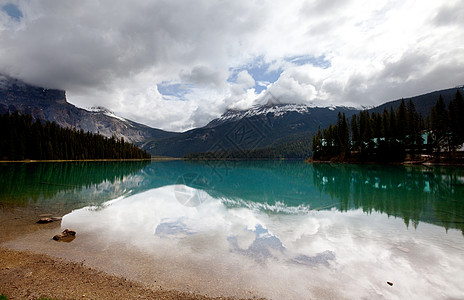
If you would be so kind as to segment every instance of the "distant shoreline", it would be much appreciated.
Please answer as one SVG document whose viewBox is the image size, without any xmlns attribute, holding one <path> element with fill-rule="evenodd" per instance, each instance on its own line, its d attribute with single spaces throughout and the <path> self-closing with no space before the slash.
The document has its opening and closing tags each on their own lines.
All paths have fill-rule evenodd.
<svg viewBox="0 0 464 300">
<path fill-rule="evenodd" d="M 390 162 L 368 161 L 362 161 L 340 160 L 312 160 L 311 158 L 304 161 L 307 163 L 322 163 L 320 164 L 326 163 L 328 164 L 333 163 L 346 164 L 375 165 L 401 165 L 410 166 L 414 165 L 421 166 L 459 166 L 464 167 L 464 162 L 455 162 L 437 161 L 439 162 L 431 161 L 410 161 Z"/>
<path fill-rule="evenodd" d="M 165 157 L 153 157 L 148 159 L 96 159 L 74 160 L 4 160 L 0 160 L 0 164 L 5 163 L 44 163 L 77 162 L 126 162 L 149 161 L 157 162 L 170 161 L 194 161 L 198 162 L 203 161 L 303 161 L 307 163 L 332 163 L 347 164 L 388 165 L 403 165 L 442 166 L 464 166 L 464 162 L 430 161 L 413 161 L 391 162 L 367 161 L 341 160 L 314 160 L 311 158 L 306 159 L 298 158 L 250 158 L 246 159 L 238 158 L 234 159 L 228 158 L 187 158 Z"/>
<path fill-rule="evenodd" d="M 181 158 L 167 157 L 151 157 L 153 158 L 139 159 L 95 159 L 73 160 L 28 160 L 30 159 L 24 160 L 0 160 L 0 163 L 33 163 L 54 162 L 121 162 L 128 161 L 126 162 L 135 161 L 164 161 L 181 160 Z"/>
</svg>

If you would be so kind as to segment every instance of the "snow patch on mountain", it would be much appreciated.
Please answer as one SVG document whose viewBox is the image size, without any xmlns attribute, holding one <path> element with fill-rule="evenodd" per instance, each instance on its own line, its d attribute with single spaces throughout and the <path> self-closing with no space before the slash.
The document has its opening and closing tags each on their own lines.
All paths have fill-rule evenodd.
<svg viewBox="0 0 464 300">
<path fill-rule="evenodd" d="M 261 115 L 266 115 L 271 112 L 274 116 L 274 117 L 278 117 L 290 112 L 296 112 L 301 114 L 308 113 L 311 107 L 306 105 L 298 104 L 281 104 L 283 105 L 261 106 L 255 106 L 250 109 L 241 111 L 235 110 L 229 110 L 216 120 L 221 121 L 231 121 L 243 118 L 251 117 Z"/>
<path fill-rule="evenodd" d="M 113 112 L 106 108 L 101 106 L 96 106 L 85 109 L 88 111 L 96 113 L 101 113 L 110 117 L 120 120 L 124 122 L 128 123 L 130 122 L 126 119 L 117 115 Z"/>
</svg>

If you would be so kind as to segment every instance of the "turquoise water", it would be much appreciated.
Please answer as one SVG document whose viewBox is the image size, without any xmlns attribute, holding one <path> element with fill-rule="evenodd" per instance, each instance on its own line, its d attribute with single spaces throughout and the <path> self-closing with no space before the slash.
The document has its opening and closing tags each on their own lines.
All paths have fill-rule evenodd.
<svg viewBox="0 0 464 300">
<path fill-rule="evenodd" d="M 241 162 L 172 162 L 65 163 L 0 164 L 0 205 L 5 208 L 40 206 L 44 209 L 65 211 L 61 227 L 76 229 L 78 236 L 68 248 L 52 249 L 44 247 L 43 252 L 86 260 L 91 265 L 149 283 L 162 282 L 163 286 L 218 295 L 255 295 L 278 299 L 333 298 L 357 299 L 362 298 L 390 299 L 421 298 L 427 299 L 462 298 L 464 287 L 461 280 L 464 268 L 464 168 L 449 167 L 397 166 L 329 164 L 306 164 L 302 162 L 275 161 Z M 20 240 L 8 243 L 17 248 L 28 248 L 32 241 Z M 33 246 L 40 251 L 40 238 Z M 104 250 L 111 259 L 98 255 Z M 137 257 L 144 257 L 142 265 Z"/>
</svg>

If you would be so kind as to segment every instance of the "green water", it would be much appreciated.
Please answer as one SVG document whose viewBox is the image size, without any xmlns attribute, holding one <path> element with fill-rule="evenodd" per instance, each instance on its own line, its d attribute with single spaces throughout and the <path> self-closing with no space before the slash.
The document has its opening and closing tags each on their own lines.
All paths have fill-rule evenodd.
<svg viewBox="0 0 464 300">
<path fill-rule="evenodd" d="M 0 163 L 0 207 L 6 208 L 40 206 L 44 209 L 51 209 L 70 210 L 88 205 L 98 205 L 114 197 L 122 195 L 127 181 L 149 164 L 148 162 L 70 162 L 68 163 Z"/>
<path fill-rule="evenodd" d="M 69 244 L 52 242 L 53 229 L 33 232 L 4 243 L 8 247 L 31 250 L 86 263 L 87 265 L 149 284 L 216 296 L 265 297 L 272 299 L 460 299 L 464 293 L 462 281 L 464 266 L 464 169 L 455 167 L 392 166 L 333 164 L 311 164 L 289 161 L 191 162 L 174 161 L 170 162 L 116 162 L 0 164 L 0 214 L 22 213 L 30 208 L 34 212 L 62 212 L 61 227 L 74 229 L 78 236 Z"/>
<path fill-rule="evenodd" d="M 367 214 L 374 212 L 379 212 L 404 219 L 406 226 L 417 226 L 423 221 L 441 226 L 446 229 L 455 228 L 464 232 L 464 168 L 449 167 L 397 166 L 334 164 L 308 164 L 301 162 L 271 161 L 235 162 L 176 162 L 97 162 L 0 164 L 0 206 L 26 206 L 34 204 L 54 207 L 59 206 L 70 210 L 90 205 L 97 205 L 126 194 L 133 194 L 159 187 L 181 183 L 194 188 L 203 190 L 215 197 L 269 204 L 271 211 L 277 203 L 289 207 L 302 207 L 313 210 L 318 210 L 335 208 L 340 211 L 360 209 Z"/>
</svg>

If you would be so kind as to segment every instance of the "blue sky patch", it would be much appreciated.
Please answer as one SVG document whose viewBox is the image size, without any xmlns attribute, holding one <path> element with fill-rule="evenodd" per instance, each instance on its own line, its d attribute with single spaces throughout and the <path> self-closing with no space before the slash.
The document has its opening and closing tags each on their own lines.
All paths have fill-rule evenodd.
<svg viewBox="0 0 464 300">
<path fill-rule="evenodd" d="M 329 60 L 326 60 L 325 56 L 313 57 L 315 56 L 306 55 L 302 55 L 304 56 L 297 56 L 286 58 L 286 62 L 287 61 L 299 66 L 309 64 L 313 65 L 313 66 L 325 69 L 330 68 L 331 64 Z"/>
<path fill-rule="evenodd" d="M 158 91 L 164 96 L 173 96 L 177 98 L 182 99 L 189 91 L 193 86 L 191 85 L 179 83 L 174 83 L 174 84 L 167 82 L 161 82 L 163 83 L 157 85 Z"/>
<path fill-rule="evenodd" d="M 237 81 L 237 77 L 239 73 L 245 70 L 252 76 L 256 83 L 254 87 L 256 93 L 258 94 L 267 88 L 268 85 L 277 81 L 283 72 L 283 68 L 275 69 L 270 69 L 273 64 L 264 61 L 263 57 L 258 57 L 248 64 L 238 68 L 230 69 L 230 75 L 227 81 L 234 84 Z M 170 97 L 174 97 L 182 100 L 187 93 L 195 86 L 190 84 L 163 82 L 157 85 L 159 91 L 163 96 Z M 310 64 L 316 67 L 327 69 L 331 66 L 330 61 L 326 60 L 325 56 L 316 57 L 308 55 L 303 55 L 284 58 L 285 61 L 300 66 Z"/>
<path fill-rule="evenodd" d="M 234 69 L 231 70 L 231 75 L 228 79 L 229 82 L 236 82 L 238 73 L 244 70 L 248 71 L 248 72 L 254 79 L 256 83 L 255 90 L 258 95 L 262 91 L 266 89 L 266 85 L 262 83 L 272 83 L 278 80 L 283 70 L 282 69 L 274 70 L 268 70 L 271 64 L 264 62 L 263 58 L 261 57 L 256 59 L 251 63 L 247 65 L 240 68 Z"/>
<path fill-rule="evenodd" d="M 7 4 L 2 6 L 1 10 L 5 12 L 9 16 L 13 19 L 17 21 L 21 21 L 20 20 L 23 16 L 23 15 L 20 9 L 15 5 L 11 3 L 9 3 Z"/>
</svg>

